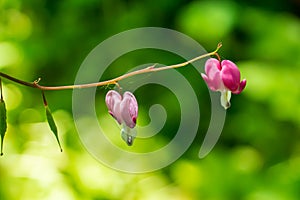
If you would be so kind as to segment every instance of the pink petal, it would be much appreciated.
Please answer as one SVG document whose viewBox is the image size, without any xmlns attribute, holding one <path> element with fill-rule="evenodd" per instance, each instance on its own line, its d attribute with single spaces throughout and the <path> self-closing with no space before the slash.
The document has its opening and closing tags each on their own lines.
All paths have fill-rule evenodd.
<svg viewBox="0 0 300 200">
<path fill-rule="evenodd" d="M 120 104 L 122 99 L 121 95 L 117 92 L 113 90 L 111 90 L 106 94 L 106 98 L 105 101 L 108 108 L 109 112 L 118 122 L 120 125 L 122 122 L 122 120 L 120 110 Z"/>
<path fill-rule="evenodd" d="M 221 64 L 222 68 L 221 73 L 222 80 L 225 86 L 226 87 L 231 91 L 233 92 L 238 90 L 240 83 L 240 72 L 236 65 L 232 62 L 228 60 L 223 60 Z"/>
<path fill-rule="evenodd" d="M 125 92 L 123 96 L 123 99 L 120 105 L 121 115 L 123 120 L 128 127 L 133 128 L 135 127 L 138 113 L 138 105 L 136 99 L 132 93 L 130 92 Z"/>
<path fill-rule="evenodd" d="M 243 79 L 240 83 L 240 89 L 239 87 L 240 91 L 241 93 L 243 91 L 245 87 L 247 82 L 246 79 Z"/>
<path fill-rule="evenodd" d="M 201 73 L 201 75 L 204 81 L 208 84 L 210 81 L 208 77 L 207 78 L 206 74 Z"/>
<path fill-rule="evenodd" d="M 244 89 L 246 85 L 246 79 L 244 79 L 240 82 L 239 87 L 237 91 L 233 91 L 232 93 L 236 94 L 240 94 Z"/>
<path fill-rule="evenodd" d="M 224 89 L 224 86 L 221 77 L 220 71 L 221 67 L 220 68 L 220 63 L 217 59 L 211 58 L 207 60 L 205 66 L 205 70 L 206 74 L 201 74 L 204 80 L 207 84 L 210 89 L 214 91 L 220 91 Z"/>
<path fill-rule="evenodd" d="M 205 72 L 209 78 L 211 76 L 217 71 L 221 71 L 221 68 L 219 60 L 218 60 L 214 58 L 211 58 L 207 60 L 205 64 Z"/>
</svg>

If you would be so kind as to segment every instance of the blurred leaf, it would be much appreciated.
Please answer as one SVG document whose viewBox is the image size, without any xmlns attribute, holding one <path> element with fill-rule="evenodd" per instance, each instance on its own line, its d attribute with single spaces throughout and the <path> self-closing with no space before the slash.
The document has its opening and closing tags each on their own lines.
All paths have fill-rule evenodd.
<svg viewBox="0 0 300 200">
<path fill-rule="evenodd" d="M 182 12 L 179 16 L 178 21 L 179 25 L 182 29 L 184 31 L 200 41 L 206 43 L 216 43 L 224 39 L 232 29 L 236 18 L 236 6 L 233 2 L 225 1 L 219 1 L 215 2 L 211 1 L 196 1 L 185 7 Z"/>
</svg>

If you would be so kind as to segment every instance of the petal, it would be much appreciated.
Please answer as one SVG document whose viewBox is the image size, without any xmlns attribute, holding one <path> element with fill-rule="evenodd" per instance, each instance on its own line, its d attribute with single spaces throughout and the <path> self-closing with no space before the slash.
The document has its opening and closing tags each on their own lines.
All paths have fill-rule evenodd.
<svg viewBox="0 0 300 200">
<path fill-rule="evenodd" d="M 122 119 L 127 126 L 131 128 L 134 128 L 136 124 L 136 121 L 138 113 L 138 105 L 136 99 L 132 93 L 130 92 L 125 92 L 123 96 L 123 99 L 120 105 L 120 107 Z"/>
<path fill-rule="evenodd" d="M 201 75 L 205 82 L 207 83 L 209 80 L 206 74 L 201 73 Z"/>
<path fill-rule="evenodd" d="M 239 93 L 243 91 L 245 87 L 247 82 L 246 79 L 244 79 L 240 82 Z"/>
<path fill-rule="evenodd" d="M 246 79 L 244 79 L 240 82 L 239 87 L 236 91 L 231 92 L 235 94 L 240 94 L 244 89 L 246 85 Z"/>
<path fill-rule="evenodd" d="M 105 101 L 108 108 L 109 112 L 118 122 L 120 125 L 122 122 L 122 120 L 120 110 L 120 104 L 122 99 L 121 95 L 117 92 L 113 90 L 110 90 L 106 95 Z"/>
<path fill-rule="evenodd" d="M 115 90 L 111 90 L 107 92 L 105 100 L 107 106 L 109 110 L 112 110 L 116 102 L 120 102 L 122 99 L 121 95 L 117 92 Z"/>
<path fill-rule="evenodd" d="M 201 73 L 201 75 L 203 79 L 206 83 L 209 88 L 213 91 L 217 91 L 217 87 L 213 82 L 213 81 L 208 78 L 205 74 Z"/>
<path fill-rule="evenodd" d="M 234 91 L 238 90 L 240 83 L 240 72 L 236 65 L 232 62 L 228 60 L 223 60 L 221 64 L 222 70 L 221 69 L 221 74 L 222 80 L 226 88 L 227 87 L 230 91 Z"/>
<path fill-rule="evenodd" d="M 221 92 L 221 98 L 220 96 L 221 104 L 225 109 L 227 109 L 231 106 L 230 102 L 231 96 L 231 92 L 229 90 L 225 90 Z"/>
<path fill-rule="evenodd" d="M 120 102 L 116 102 L 113 108 L 113 111 L 109 113 L 117 120 L 117 122 L 120 124 L 122 124 L 123 120 L 122 121 L 121 110 L 121 100 Z"/>
<path fill-rule="evenodd" d="M 201 73 L 202 77 L 207 84 L 210 89 L 214 91 L 220 91 L 224 89 L 224 86 L 221 78 L 220 69 L 220 63 L 217 59 L 211 58 L 206 61 L 205 68 L 206 75 Z"/>
<path fill-rule="evenodd" d="M 208 77 L 213 76 L 216 71 L 221 71 L 221 68 L 219 60 L 218 60 L 214 58 L 211 58 L 207 60 L 205 64 L 205 73 L 206 73 Z"/>
</svg>

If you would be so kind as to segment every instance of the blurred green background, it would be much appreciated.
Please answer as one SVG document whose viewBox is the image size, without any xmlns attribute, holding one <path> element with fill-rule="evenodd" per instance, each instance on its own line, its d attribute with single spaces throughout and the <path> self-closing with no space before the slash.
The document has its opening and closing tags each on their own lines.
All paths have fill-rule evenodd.
<svg viewBox="0 0 300 200">
<path fill-rule="evenodd" d="M 98 163 L 83 147 L 76 132 L 72 116 L 72 91 L 46 92 L 47 97 L 59 130 L 64 152 L 60 153 L 56 142 L 46 123 L 40 92 L 5 80 L 3 88 L 8 111 L 8 131 L 5 137 L 4 156 L 0 158 L 0 200 L 30 200 L 34 199 L 53 200 L 73 200 L 128 199 L 132 200 L 173 199 L 204 199 L 221 200 L 225 199 L 266 200 L 284 200 L 300 198 L 300 59 L 300 4 L 299 0 L 249 1 L 233 0 L 229 1 L 139 0 L 128 1 L 114 0 L 67 0 L 63 1 L 41 0 L 0 0 L 0 71 L 24 80 L 33 81 L 41 77 L 41 85 L 57 85 L 72 84 L 82 61 L 97 44 L 109 37 L 122 31 L 137 27 L 154 26 L 174 29 L 190 36 L 202 44 L 207 51 L 214 50 L 218 42 L 223 41 L 220 57 L 236 62 L 248 83 L 244 92 L 240 95 L 232 97 L 232 107 L 228 110 L 225 126 L 220 139 L 211 153 L 203 159 L 198 159 L 198 152 L 209 122 L 210 115 L 208 90 L 199 75 L 191 74 L 188 68 L 179 72 L 187 75 L 191 81 L 196 77 L 200 80 L 193 87 L 199 94 L 201 113 L 200 129 L 194 143 L 182 157 L 170 166 L 155 172 L 136 175 L 117 172 Z M 151 50 L 125 56 L 117 63 L 130 68 L 143 63 L 159 61 L 166 64 L 181 62 L 176 56 L 157 51 L 153 52 Z M 162 88 L 155 86 L 156 99 L 151 98 L 148 91 L 153 89 L 145 87 L 137 91 L 136 95 L 140 103 L 140 124 L 147 124 L 147 113 L 150 105 L 157 102 L 168 105 L 172 104 L 171 94 Z M 169 122 L 157 139 L 143 142 L 146 146 L 133 146 L 142 151 L 150 147 L 159 147 L 172 138 L 176 123 Z M 98 88 L 97 102 L 104 105 L 105 88 Z M 107 78 L 120 75 L 129 69 L 121 68 L 107 73 Z M 104 107 L 98 114 L 110 120 Z M 179 110 L 167 109 L 172 116 L 177 116 Z M 118 133 L 111 133 L 116 135 L 117 140 L 125 147 Z"/>
</svg>

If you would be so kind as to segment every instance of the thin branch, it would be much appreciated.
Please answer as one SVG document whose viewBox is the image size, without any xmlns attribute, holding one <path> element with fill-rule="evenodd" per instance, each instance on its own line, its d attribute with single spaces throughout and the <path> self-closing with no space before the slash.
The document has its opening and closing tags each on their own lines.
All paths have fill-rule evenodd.
<svg viewBox="0 0 300 200">
<path fill-rule="evenodd" d="M 113 84 L 117 84 L 119 80 L 120 81 L 129 77 L 137 75 L 146 73 L 155 72 L 183 67 L 198 60 L 211 56 L 215 56 L 219 57 L 218 52 L 222 45 L 223 44 L 219 43 L 215 51 L 201 55 L 185 62 L 177 64 L 162 67 L 156 68 L 155 69 L 155 65 L 142 69 L 128 73 L 112 79 L 104 81 L 94 83 L 82 84 L 75 85 L 55 86 L 43 86 L 38 84 L 38 83 L 40 79 L 37 80 L 33 82 L 28 82 L 15 78 L 4 73 L 0 72 L 0 77 L 2 77 L 12 81 L 19 84 L 30 87 L 39 89 L 43 91 L 46 90 L 64 90 L 68 89 L 85 88 L 95 87 Z"/>
<path fill-rule="evenodd" d="M 33 83 L 28 82 L 24 81 L 18 79 L 8 75 L 4 73 L 0 72 L 0 76 L 7 79 L 19 84 L 30 87 L 36 88 L 35 84 Z"/>
</svg>

